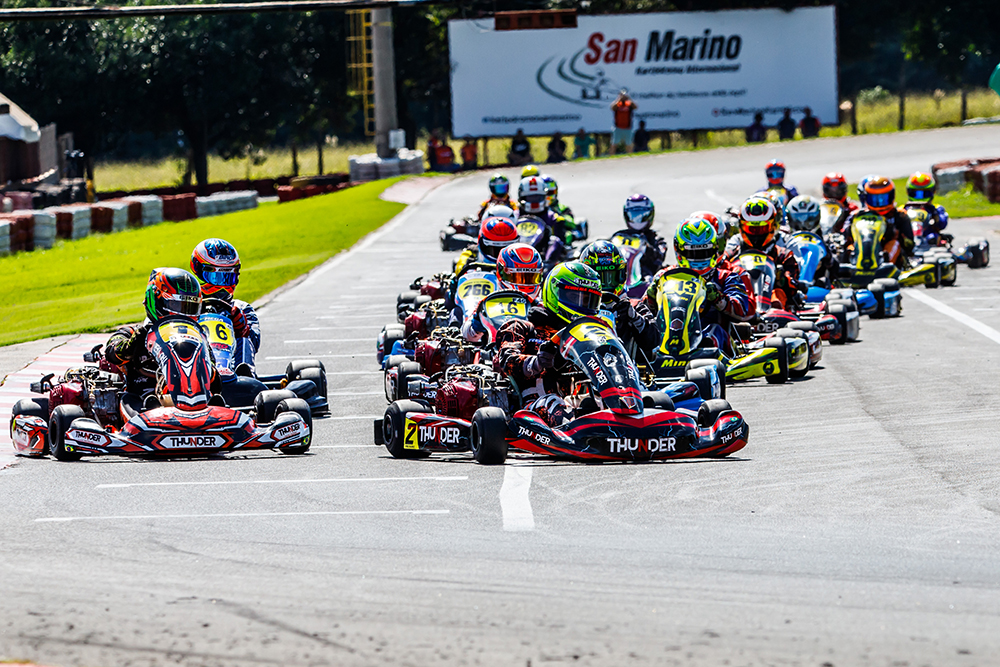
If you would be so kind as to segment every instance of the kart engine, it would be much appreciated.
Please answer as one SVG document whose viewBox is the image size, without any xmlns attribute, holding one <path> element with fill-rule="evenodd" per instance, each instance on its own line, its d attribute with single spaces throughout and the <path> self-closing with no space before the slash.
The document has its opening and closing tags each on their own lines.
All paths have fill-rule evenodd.
<svg viewBox="0 0 1000 667">
<path fill-rule="evenodd" d="M 510 413 L 512 388 L 510 381 L 487 366 L 479 365 L 471 365 L 447 369 L 442 383 L 435 393 L 435 410 L 440 414 L 466 419 L 470 419 L 478 408 L 488 406 L 500 408 Z"/>
</svg>

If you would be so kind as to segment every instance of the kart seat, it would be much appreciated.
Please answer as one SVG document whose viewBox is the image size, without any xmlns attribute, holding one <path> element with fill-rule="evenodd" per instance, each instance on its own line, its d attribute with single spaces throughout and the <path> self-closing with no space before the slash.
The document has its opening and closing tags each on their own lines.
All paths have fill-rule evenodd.
<svg viewBox="0 0 1000 667">
<path fill-rule="evenodd" d="M 143 401 L 141 397 L 128 393 L 122 393 L 120 401 L 121 411 L 126 418 L 130 419 L 136 415 L 143 411 Z"/>
</svg>

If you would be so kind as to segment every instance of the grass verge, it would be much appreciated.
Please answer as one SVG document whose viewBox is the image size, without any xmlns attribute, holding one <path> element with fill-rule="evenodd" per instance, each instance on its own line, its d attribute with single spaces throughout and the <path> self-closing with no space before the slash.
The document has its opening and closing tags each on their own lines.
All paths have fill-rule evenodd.
<svg viewBox="0 0 1000 667">
<path fill-rule="evenodd" d="M 7 295 L 0 305 L 0 346 L 60 334 L 104 330 L 122 323 L 138 321 L 143 318 L 142 295 L 151 269 L 164 266 L 188 268 L 192 249 L 203 239 L 218 236 L 236 245 L 243 263 L 237 296 L 250 302 L 308 271 L 376 229 L 405 208 L 403 204 L 381 201 L 378 194 L 401 178 L 380 181 L 309 199 L 182 223 L 169 223 L 74 241 L 62 241 L 50 250 L 12 255 L 0 259 L 0 293 Z"/>
</svg>

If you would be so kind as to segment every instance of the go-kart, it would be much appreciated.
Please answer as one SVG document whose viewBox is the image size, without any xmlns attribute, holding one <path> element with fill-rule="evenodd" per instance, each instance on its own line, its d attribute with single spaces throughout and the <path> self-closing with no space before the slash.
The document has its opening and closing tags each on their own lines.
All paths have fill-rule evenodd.
<svg viewBox="0 0 1000 667">
<path fill-rule="evenodd" d="M 930 258 L 936 260 L 925 262 L 918 258 L 909 262 L 911 268 L 901 271 L 896 265 L 884 259 L 883 244 L 886 234 L 886 220 L 880 215 L 870 211 L 863 211 L 854 216 L 851 223 L 852 249 L 843 248 L 842 259 L 838 280 L 848 286 L 857 288 L 865 287 L 876 279 L 896 279 L 901 286 L 914 286 L 923 285 L 928 288 L 935 288 L 939 287 L 948 265 L 954 266 L 954 260 L 949 260 L 943 256 Z M 887 306 L 883 309 L 888 312 L 892 309 Z"/>
<path fill-rule="evenodd" d="M 809 370 L 809 344 L 793 327 L 781 329 L 766 337 L 754 339 L 749 325 L 729 328 L 733 354 L 727 354 L 704 338 L 700 312 L 706 298 L 706 290 L 703 278 L 689 269 L 674 268 L 660 274 L 656 283 L 657 305 L 657 324 L 663 339 L 654 359 L 650 360 L 650 368 L 658 382 L 681 377 L 689 369 L 703 365 L 715 368 L 717 373 L 729 383 L 763 377 L 770 383 L 785 383 L 790 376 L 802 376 Z"/>
<path fill-rule="evenodd" d="M 923 207 L 913 206 L 904 207 L 911 221 L 915 244 L 913 251 L 914 256 L 927 263 L 943 263 L 941 284 L 945 286 L 954 285 L 958 274 L 954 263 L 964 263 L 971 268 L 983 268 L 989 264 L 989 241 L 983 238 L 971 238 L 965 245 L 957 249 L 953 247 L 954 236 L 946 233 L 934 234 L 930 232 L 928 223 L 929 213 Z M 945 221 L 948 215 L 944 212 Z M 939 207 L 939 211 L 943 212 L 943 208 Z M 943 261 L 938 257 L 944 257 Z"/>
<path fill-rule="evenodd" d="M 211 389 L 213 371 L 209 347 L 194 319 L 174 317 L 162 321 L 149 334 L 146 344 L 159 363 L 156 388 L 142 404 L 122 397 L 123 382 L 120 374 L 96 351 L 85 354 L 84 361 L 97 364 L 68 370 L 60 380 L 53 382 L 51 373 L 30 386 L 33 392 L 47 396 L 20 400 L 14 405 L 10 429 L 18 455 L 40 457 L 47 453 L 62 461 L 73 461 L 87 455 L 158 456 L 195 456 L 248 449 L 276 449 L 284 453 L 299 454 L 308 450 L 311 438 L 312 414 L 308 403 L 286 390 L 264 391 L 256 396 L 254 408 L 245 412 L 217 404 Z"/>
<path fill-rule="evenodd" d="M 469 317 L 477 317 L 486 333 L 479 342 L 468 342 L 458 328 L 446 327 L 435 330 L 428 338 L 397 341 L 386 358 L 384 382 L 387 399 L 391 401 L 406 398 L 408 379 L 422 374 L 436 380 L 451 367 L 491 363 L 496 331 L 506 322 L 512 319 L 526 319 L 531 303 L 527 296 L 517 291 L 504 290 L 491 293 L 480 301 Z"/>
<path fill-rule="evenodd" d="M 520 393 L 510 380 L 483 366 L 451 368 L 440 385 L 414 378 L 408 385 L 412 399 L 396 401 L 389 405 L 383 418 L 374 422 L 375 443 L 385 445 L 392 456 L 402 459 L 432 452 L 471 452 L 475 460 L 484 464 L 503 464 L 510 448 L 577 461 L 636 461 L 696 457 L 723 457 L 745 447 L 749 430 L 741 415 L 722 399 L 703 400 L 695 396 L 699 388 L 692 383 L 676 383 L 672 390 L 680 398 L 697 402 L 697 411 L 676 407 L 668 392 L 642 391 L 637 368 L 606 322 L 598 318 L 579 318 L 550 340 L 574 369 L 563 376 L 570 388 L 563 396 L 573 415 L 569 421 L 553 427 L 531 410 L 520 409 Z"/>
<path fill-rule="evenodd" d="M 860 332 L 860 313 L 852 294 L 852 298 L 847 300 L 826 299 L 831 290 L 816 284 L 816 274 L 820 264 L 830 254 L 822 239 L 815 233 L 799 230 L 788 237 L 786 245 L 793 253 L 799 266 L 799 283 L 806 287 L 805 301 L 796 309 L 797 318 L 781 318 L 786 322 L 798 319 L 814 322 L 823 339 L 835 345 L 857 340 Z M 827 320 L 830 315 L 837 321 L 835 326 Z"/>
<path fill-rule="evenodd" d="M 198 321 L 212 349 L 215 366 L 222 382 L 221 394 L 229 407 L 245 411 L 252 408 L 258 394 L 268 390 L 286 390 L 306 401 L 314 415 L 328 414 L 327 383 L 324 365 L 317 359 L 303 359 L 289 362 L 284 374 L 266 375 L 256 375 L 249 366 L 235 364 L 237 345 L 250 345 L 249 340 L 236 338 L 230 314 L 230 304 L 223 300 L 215 299 L 205 299 Z"/>
<path fill-rule="evenodd" d="M 439 237 L 442 250 L 446 252 L 461 250 L 476 242 L 480 231 L 480 220 L 473 216 L 467 216 L 458 220 L 454 219 L 450 220 L 448 225 L 440 232 Z"/>
<path fill-rule="evenodd" d="M 838 229 L 850 213 L 848 209 L 839 201 L 832 199 L 824 199 L 820 205 L 820 232 L 824 237 Z"/>
</svg>

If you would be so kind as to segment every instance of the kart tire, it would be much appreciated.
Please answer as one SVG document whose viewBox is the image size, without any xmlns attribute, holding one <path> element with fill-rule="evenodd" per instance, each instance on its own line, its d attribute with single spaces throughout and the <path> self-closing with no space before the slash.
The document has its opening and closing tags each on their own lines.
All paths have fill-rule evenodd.
<svg viewBox="0 0 1000 667">
<path fill-rule="evenodd" d="M 281 401 L 277 406 L 275 410 L 275 417 L 286 412 L 294 412 L 298 414 L 302 417 L 309 429 L 310 435 L 305 444 L 298 446 L 280 449 L 280 453 L 291 455 L 298 455 L 306 453 L 309 449 L 312 438 L 312 420 L 311 409 L 307 402 L 300 398 L 288 398 Z"/>
<path fill-rule="evenodd" d="M 775 332 L 775 337 L 786 338 L 796 338 L 804 340 L 808 343 L 808 341 L 804 331 L 787 327 L 783 327 Z M 805 369 L 793 369 L 789 368 L 788 374 L 790 378 L 799 378 L 807 375 L 809 370 L 808 364 Z"/>
<path fill-rule="evenodd" d="M 796 321 L 787 323 L 786 328 L 799 331 L 816 331 L 816 326 L 814 322 L 808 321 Z"/>
<path fill-rule="evenodd" d="M 65 434 L 75 419 L 84 418 L 85 414 L 82 408 L 76 405 L 64 404 L 55 407 L 49 420 L 49 453 L 56 459 L 60 461 L 77 461 L 83 456 L 79 453 L 67 451 L 65 445 Z"/>
<path fill-rule="evenodd" d="M 405 448 L 404 444 L 406 415 L 411 412 L 429 412 L 424 405 L 411 400 L 399 400 L 391 403 L 386 409 L 383 420 L 383 439 L 391 456 L 398 459 L 409 458 L 414 458 L 420 455 L 419 450 Z"/>
<path fill-rule="evenodd" d="M 931 282 L 925 282 L 925 288 L 930 289 L 936 289 L 941 286 L 942 278 L 942 269 L 941 265 L 935 262 L 934 265 L 934 271 L 933 278 Z"/>
<path fill-rule="evenodd" d="M 831 306 L 835 304 L 839 304 L 845 306 L 845 312 L 854 312 L 858 311 L 858 307 L 854 301 L 845 299 L 837 299 L 826 302 Z"/>
<path fill-rule="evenodd" d="M 726 399 L 726 367 L 724 363 L 716 359 L 697 359 L 689 362 L 685 368 L 685 377 L 689 369 L 701 368 L 714 366 L 717 374 L 720 380 L 720 397 Z M 712 398 L 711 396 L 706 397 L 702 395 L 705 400 Z"/>
<path fill-rule="evenodd" d="M 258 424 L 265 424 L 273 422 L 278 406 L 283 400 L 297 398 L 295 393 L 286 389 L 268 390 L 260 392 L 255 398 L 254 403 L 254 421 Z"/>
<path fill-rule="evenodd" d="M 17 416 L 29 416 L 38 417 L 44 420 L 49 420 L 49 409 L 48 397 L 31 398 L 21 399 L 16 402 L 11 410 L 10 435 L 13 440 L 13 426 L 14 422 L 13 418 Z M 43 453 L 47 448 L 47 441 Z"/>
<path fill-rule="evenodd" d="M 872 285 L 878 284 L 883 286 L 884 291 L 894 291 L 900 289 L 900 285 L 897 279 L 891 278 L 879 278 L 872 281 Z"/>
<path fill-rule="evenodd" d="M 765 376 L 766 382 L 772 384 L 782 384 L 787 382 L 789 378 L 789 374 L 787 348 L 783 338 L 772 337 L 764 340 L 764 347 L 779 348 L 778 363 L 779 361 L 779 373 Z"/>
<path fill-rule="evenodd" d="M 420 294 L 413 301 L 414 310 L 423 305 L 430 303 L 434 299 L 429 295 Z"/>
<path fill-rule="evenodd" d="M 705 367 L 691 368 L 685 372 L 684 381 L 694 383 L 698 388 L 698 395 L 703 400 L 710 400 L 714 397 L 712 377 L 709 370 Z"/>
<path fill-rule="evenodd" d="M 406 400 L 410 398 L 407 389 L 409 376 L 422 374 L 422 368 L 419 363 L 411 361 L 407 361 L 399 364 L 397 371 L 395 391 L 395 400 Z"/>
<path fill-rule="evenodd" d="M 383 357 L 390 355 L 394 345 L 398 341 L 405 340 L 405 327 L 394 324 L 392 325 L 386 325 L 383 330 L 384 331 L 383 342 Z"/>
<path fill-rule="evenodd" d="M 732 410 L 732 406 L 727 400 L 721 399 L 713 399 L 704 402 L 699 409 L 697 417 L 697 425 L 704 428 L 711 427 L 722 413 Z"/>
<path fill-rule="evenodd" d="M 495 407 L 485 407 L 477 410 L 473 415 L 470 439 L 473 457 L 478 463 L 485 465 L 499 465 L 504 463 L 508 452 L 507 433 L 507 419 L 503 410 Z"/>
<path fill-rule="evenodd" d="M 841 324 L 842 328 L 846 328 L 846 315 L 848 311 L 842 303 L 828 305 L 828 313 L 837 317 L 837 319 Z M 846 333 L 836 340 L 831 338 L 829 341 L 831 345 L 841 345 L 846 344 L 847 340 Z"/>
<path fill-rule="evenodd" d="M 983 249 L 984 240 L 979 238 L 974 239 L 970 239 L 968 245 L 970 256 L 968 263 L 969 268 L 983 268 L 989 263 L 989 251 Z"/>
<path fill-rule="evenodd" d="M 399 293 L 397 297 L 397 307 L 401 306 L 405 304 L 412 304 L 417 297 L 420 296 L 418 291 L 410 290 Z"/>
<path fill-rule="evenodd" d="M 305 369 L 312 368 L 317 368 L 326 371 L 323 363 L 317 359 L 303 359 L 291 361 L 287 366 L 285 375 L 288 382 L 303 378 L 301 374 Z"/>
<path fill-rule="evenodd" d="M 671 398 L 663 392 L 650 391 L 646 391 L 642 393 L 643 408 L 648 408 L 669 411 L 674 411 L 675 407 Z M 696 369 L 700 372 L 707 374 L 701 369 Z"/>
<path fill-rule="evenodd" d="M 298 380 L 311 380 L 316 387 L 318 393 L 325 401 L 327 398 L 327 382 L 325 370 L 321 367 L 310 367 L 302 370 L 298 376 Z"/>
</svg>

